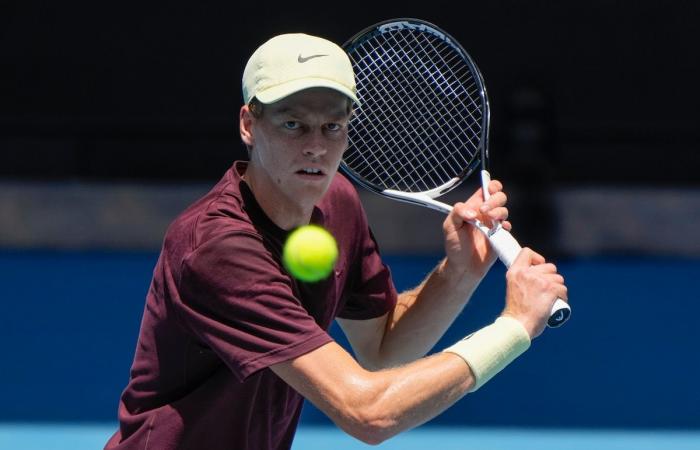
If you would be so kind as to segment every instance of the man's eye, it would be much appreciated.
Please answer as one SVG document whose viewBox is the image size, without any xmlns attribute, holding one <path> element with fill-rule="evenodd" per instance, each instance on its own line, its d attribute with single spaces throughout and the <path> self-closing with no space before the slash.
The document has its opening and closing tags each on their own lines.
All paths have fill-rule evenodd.
<svg viewBox="0 0 700 450">
<path fill-rule="evenodd" d="M 326 125 L 327 129 L 328 129 L 331 131 L 337 131 L 341 129 L 341 125 L 336 123 L 330 123 Z"/>
<path fill-rule="evenodd" d="M 286 129 L 293 130 L 297 129 L 301 126 L 300 125 L 298 122 L 294 121 L 287 121 L 283 124 Z"/>
</svg>

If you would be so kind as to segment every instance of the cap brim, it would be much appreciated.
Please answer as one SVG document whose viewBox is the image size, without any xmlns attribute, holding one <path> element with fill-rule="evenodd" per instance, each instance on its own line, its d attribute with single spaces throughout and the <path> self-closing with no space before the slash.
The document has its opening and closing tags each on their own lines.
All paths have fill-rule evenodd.
<svg viewBox="0 0 700 450">
<path fill-rule="evenodd" d="M 262 92 L 258 92 L 254 95 L 261 103 L 266 104 L 273 103 L 293 94 L 306 89 L 319 87 L 333 89 L 343 94 L 352 100 L 358 107 L 360 103 L 356 95 L 353 91 L 342 84 L 331 80 L 319 78 L 304 78 L 302 79 L 294 80 L 266 89 Z"/>
</svg>

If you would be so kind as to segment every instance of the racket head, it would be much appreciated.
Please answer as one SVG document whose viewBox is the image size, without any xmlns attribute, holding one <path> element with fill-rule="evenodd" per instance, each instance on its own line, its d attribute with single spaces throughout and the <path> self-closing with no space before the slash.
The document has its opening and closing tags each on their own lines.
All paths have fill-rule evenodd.
<svg viewBox="0 0 700 450">
<path fill-rule="evenodd" d="M 341 170 L 360 185 L 378 193 L 393 191 L 437 197 L 455 188 L 480 166 L 485 169 L 488 160 L 489 104 L 483 77 L 473 60 L 456 39 L 433 24 L 419 19 L 403 18 L 383 21 L 360 31 L 343 45 L 353 65 L 361 105 L 356 107 L 349 128 L 349 145 L 340 164 Z"/>
</svg>

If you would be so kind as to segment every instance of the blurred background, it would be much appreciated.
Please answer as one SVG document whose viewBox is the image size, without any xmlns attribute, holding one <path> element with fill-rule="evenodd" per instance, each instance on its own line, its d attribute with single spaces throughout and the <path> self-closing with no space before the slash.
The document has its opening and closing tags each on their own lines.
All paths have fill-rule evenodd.
<svg viewBox="0 0 700 450">
<path fill-rule="evenodd" d="M 516 238 L 554 260 L 567 279 L 574 313 L 566 327 L 546 332 L 527 353 L 481 391 L 465 399 L 426 426 L 610 430 L 682 430 L 700 433 L 699 353 L 700 277 L 700 157 L 699 30 L 700 5 L 689 1 L 588 2 L 498 1 L 457 3 L 438 0 L 406 5 L 376 2 L 166 2 L 22 1 L 0 2 L 0 332 L 5 354 L 0 366 L 0 448 L 16 448 L 3 440 L 2 428 L 26 424 L 99 424 L 98 442 L 115 430 L 118 397 L 127 382 L 146 292 L 165 229 L 181 210 L 209 189 L 235 160 L 247 156 L 238 136 L 241 73 L 249 55 L 265 40 L 282 32 L 308 32 L 341 43 L 368 25 L 394 17 L 417 17 L 437 24 L 461 42 L 483 71 L 492 107 L 492 175 L 505 183 Z M 360 192 L 369 218 L 399 289 L 416 285 L 441 258 L 441 214 Z M 502 307 L 504 269 L 496 265 L 436 350 L 491 321 Z M 310 427 L 331 425 L 317 410 L 307 404 L 301 424 Z M 447 196 L 447 202 L 466 198 L 478 186 L 475 178 Z M 333 335 L 346 346 L 343 335 L 334 327 Z"/>
</svg>

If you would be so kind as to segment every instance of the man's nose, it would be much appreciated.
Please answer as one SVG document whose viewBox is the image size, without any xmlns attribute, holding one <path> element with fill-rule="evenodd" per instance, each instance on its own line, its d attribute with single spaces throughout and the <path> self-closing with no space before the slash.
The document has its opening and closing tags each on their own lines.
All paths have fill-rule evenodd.
<svg viewBox="0 0 700 450">
<path fill-rule="evenodd" d="M 327 152 L 325 139 L 324 138 L 323 130 L 317 129 L 308 134 L 308 138 L 305 144 L 303 151 L 305 155 L 317 157 L 322 155 Z"/>
</svg>

